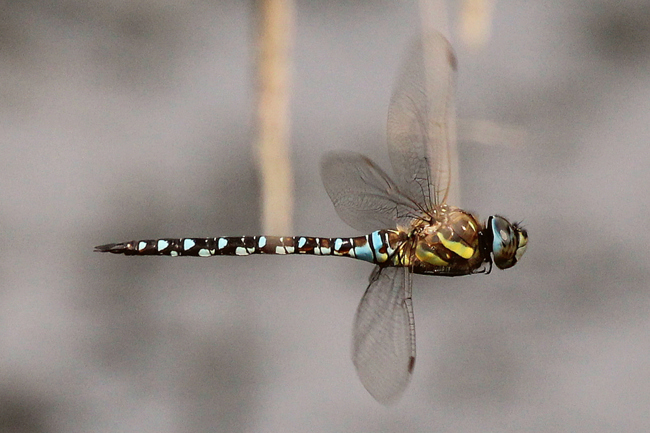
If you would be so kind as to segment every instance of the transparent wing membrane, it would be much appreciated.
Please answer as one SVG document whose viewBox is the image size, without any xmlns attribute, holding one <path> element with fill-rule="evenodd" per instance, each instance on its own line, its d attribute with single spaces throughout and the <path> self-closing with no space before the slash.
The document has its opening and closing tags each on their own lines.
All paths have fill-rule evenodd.
<svg viewBox="0 0 650 433">
<path fill-rule="evenodd" d="M 434 206 L 444 203 L 450 195 L 450 191 L 457 164 L 450 146 L 455 148 L 455 112 L 453 96 L 456 68 L 455 54 L 445 38 L 437 33 L 432 33 L 416 42 L 410 52 L 398 78 L 389 108 L 387 127 L 389 153 L 395 176 L 394 181 L 367 157 L 351 152 L 340 152 L 327 155 L 322 161 L 321 172 L 325 187 L 340 217 L 352 227 L 365 231 L 397 227 L 407 229 L 414 219 L 423 218 Z"/>
<path fill-rule="evenodd" d="M 429 209 L 436 205 L 447 201 L 452 177 L 457 165 L 455 157 L 450 148 L 455 148 L 455 111 L 453 94 L 455 85 L 456 59 L 452 49 L 447 40 L 440 33 L 431 33 L 416 42 L 409 54 L 396 83 L 394 92 L 390 102 L 387 125 L 389 153 L 397 184 L 403 192 Z"/>
<path fill-rule="evenodd" d="M 322 160 L 321 173 L 325 187 L 340 217 L 352 227 L 365 231 L 394 228 L 410 232 L 415 221 L 428 218 L 435 207 L 446 202 L 453 190 L 452 181 L 456 175 L 455 146 L 455 112 L 453 96 L 456 67 L 455 56 L 447 40 L 439 33 L 432 33 L 417 41 L 408 56 L 398 79 L 390 102 L 387 127 L 389 153 L 395 176 L 393 180 L 369 159 L 356 153 L 344 152 L 329 154 Z M 408 385 L 415 362 L 415 332 L 411 296 L 411 270 L 407 267 L 376 267 L 371 276 L 369 285 L 358 307 L 353 330 L 353 361 L 362 383 L 374 398 L 385 404 L 395 401 Z"/>
<path fill-rule="evenodd" d="M 352 358 L 361 381 L 370 394 L 381 403 L 386 404 L 393 402 L 400 396 L 409 383 L 415 360 L 415 332 L 411 302 L 411 274 L 408 268 L 388 267 L 384 268 L 376 267 L 370 278 L 370 283 L 358 307 L 354 324 Z"/>
<path fill-rule="evenodd" d="M 398 226 L 408 228 L 412 220 L 424 217 L 424 211 L 418 208 L 418 204 L 401 192 L 387 174 L 365 156 L 351 152 L 337 152 L 328 154 L 323 159 L 321 165 L 321 173 L 325 188 L 340 218 L 353 228 L 367 232 L 382 229 L 394 228 Z"/>
</svg>

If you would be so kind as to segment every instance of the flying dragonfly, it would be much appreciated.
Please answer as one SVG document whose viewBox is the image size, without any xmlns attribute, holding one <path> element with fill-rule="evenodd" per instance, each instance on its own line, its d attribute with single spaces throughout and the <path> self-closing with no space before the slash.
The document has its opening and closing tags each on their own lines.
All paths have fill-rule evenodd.
<svg viewBox="0 0 650 433">
<path fill-rule="evenodd" d="M 501 216 L 489 216 L 483 224 L 476 215 L 448 204 L 453 172 L 450 147 L 455 144 L 455 116 L 453 96 L 457 59 L 448 41 L 439 33 L 432 33 L 419 39 L 410 52 L 399 76 L 390 102 L 387 126 L 388 147 L 394 178 L 390 176 L 366 156 L 350 152 L 328 153 L 322 160 L 321 173 L 325 188 L 339 216 L 352 227 L 370 234 L 355 237 L 271 236 L 251 236 L 138 240 L 96 246 L 95 251 L 126 255 L 211 256 L 245 256 L 253 254 L 295 254 L 349 257 L 375 264 L 368 286 L 358 306 L 354 320 L 352 358 L 362 384 L 377 401 L 386 405 L 396 401 L 407 387 L 414 369 L 416 352 L 414 317 L 412 303 L 412 274 L 456 276 L 491 272 L 493 262 L 500 270 L 514 266 L 526 250 L 528 237 L 525 229 Z"/>
</svg>

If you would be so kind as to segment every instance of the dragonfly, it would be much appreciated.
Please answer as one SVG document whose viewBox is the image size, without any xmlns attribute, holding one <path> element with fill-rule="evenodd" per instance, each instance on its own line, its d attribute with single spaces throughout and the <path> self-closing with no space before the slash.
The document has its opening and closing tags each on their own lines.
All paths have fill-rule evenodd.
<svg viewBox="0 0 650 433">
<path fill-rule="evenodd" d="M 499 215 L 490 215 L 483 224 L 476 215 L 447 203 L 453 179 L 451 148 L 455 143 L 455 111 L 453 94 L 457 64 L 455 55 L 448 41 L 441 34 L 434 32 L 418 39 L 409 53 L 397 80 L 389 105 L 387 128 L 388 151 L 394 175 L 390 176 L 366 156 L 351 152 L 337 152 L 326 154 L 321 163 L 321 173 L 325 188 L 339 216 L 351 227 L 369 234 L 355 237 L 273 236 L 237 236 L 198 238 L 171 238 L 128 241 L 97 246 L 94 251 L 137 256 L 155 255 L 208 257 L 215 256 L 246 256 L 255 254 L 336 256 L 353 258 L 374 264 L 367 288 L 356 311 L 353 328 L 352 359 L 360 380 L 369 393 L 380 403 L 391 404 L 398 400 L 410 382 L 414 369 L 416 354 L 414 315 L 412 303 L 412 275 L 457 276 L 491 272 L 493 263 L 499 269 L 510 268 L 518 262 L 527 249 L 528 235 L 525 229 Z"/>
</svg>

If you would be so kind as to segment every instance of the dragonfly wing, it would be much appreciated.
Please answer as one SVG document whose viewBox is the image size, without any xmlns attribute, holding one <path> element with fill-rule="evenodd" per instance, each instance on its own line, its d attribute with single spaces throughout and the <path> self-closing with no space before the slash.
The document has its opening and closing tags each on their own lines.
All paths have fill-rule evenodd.
<svg viewBox="0 0 650 433">
<path fill-rule="evenodd" d="M 369 285 L 358 307 L 354 323 L 352 359 L 361 381 L 370 394 L 382 404 L 388 404 L 395 401 L 407 387 L 411 377 L 415 360 L 415 331 L 411 297 L 411 274 L 408 268 L 398 267 L 381 268 L 377 266 L 372 273 Z"/>
<path fill-rule="evenodd" d="M 412 220 L 423 216 L 423 212 L 414 201 L 402 193 L 386 173 L 368 158 L 360 154 L 349 152 L 334 152 L 325 155 L 321 163 L 321 174 L 326 191 L 331 199 L 338 214 L 346 223 L 352 227 L 365 232 L 370 232 L 375 230 L 393 228 L 397 226 L 409 227 Z"/>
<path fill-rule="evenodd" d="M 403 192 L 428 208 L 447 201 L 450 187 L 450 179 L 456 179 L 457 162 L 451 148 L 455 149 L 456 133 L 455 119 L 454 92 L 456 70 L 456 57 L 448 41 L 440 33 L 431 33 L 416 42 L 408 56 L 396 83 L 389 107 L 387 130 L 390 157 L 397 183 Z"/>
</svg>

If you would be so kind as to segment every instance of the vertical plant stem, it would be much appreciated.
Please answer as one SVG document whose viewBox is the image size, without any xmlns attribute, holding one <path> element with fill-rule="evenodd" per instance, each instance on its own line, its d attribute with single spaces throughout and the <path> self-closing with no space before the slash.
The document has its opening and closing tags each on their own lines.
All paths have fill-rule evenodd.
<svg viewBox="0 0 650 433">
<path fill-rule="evenodd" d="M 460 35 L 465 45 L 472 49 L 478 49 L 484 46 L 490 38 L 492 21 L 492 16 L 495 0 L 463 0 L 460 21 Z"/>
<path fill-rule="evenodd" d="M 258 0 L 258 51 L 257 56 L 258 86 L 258 133 L 257 142 L 258 160 L 261 174 L 262 224 L 265 235 L 286 235 L 292 233 L 293 195 L 293 175 L 290 157 L 290 122 L 289 117 L 291 64 L 290 59 L 292 48 L 294 4 L 292 0 Z"/>
</svg>

